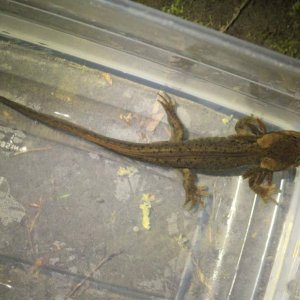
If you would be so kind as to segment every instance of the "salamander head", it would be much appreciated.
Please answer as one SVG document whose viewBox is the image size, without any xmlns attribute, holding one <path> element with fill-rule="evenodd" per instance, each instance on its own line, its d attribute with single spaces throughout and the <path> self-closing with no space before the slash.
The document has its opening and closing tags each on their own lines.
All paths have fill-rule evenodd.
<svg viewBox="0 0 300 300">
<path fill-rule="evenodd" d="M 264 150 L 264 154 L 261 160 L 261 168 L 268 169 L 274 171 L 278 171 L 296 167 L 300 166 L 300 132 L 294 131 L 280 131 L 278 132 L 273 132 L 265 134 L 261 138 L 257 139 L 257 145 Z"/>
</svg>

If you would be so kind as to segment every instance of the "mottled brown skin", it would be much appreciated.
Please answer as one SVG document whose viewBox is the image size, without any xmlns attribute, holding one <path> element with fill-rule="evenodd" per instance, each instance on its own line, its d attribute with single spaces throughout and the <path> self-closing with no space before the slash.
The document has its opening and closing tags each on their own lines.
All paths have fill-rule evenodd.
<svg viewBox="0 0 300 300">
<path fill-rule="evenodd" d="M 272 183 L 273 172 L 294 168 L 300 166 L 300 133 L 295 131 L 281 131 L 267 133 L 265 125 L 260 119 L 252 117 L 243 118 L 236 123 L 236 135 L 225 137 L 201 138 L 190 140 L 186 140 L 184 136 L 184 128 L 175 111 L 176 105 L 166 93 L 160 93 L 160 102 L 167 114 L 168 120 L 172 130 L 170 141 L 157 142 L 148 144 L 127 142 L 103 136 L 65 120 L 41 113 L 0 96 L 0 103 L 4 104 L 30 118 L 38 121 L 46 125 L 63 131 L 128 157 L 157 165 L 178 168 L 183 173 L 183 185 L 186 192 L 186 203 L 190 203 L 192 208 L 198 202 L 202 203 L 201 196 L 207 194 L 203 187 L 195 186 L 195 177 L 193 170 L 208 174 L 227 175 L 233 172 L 243 174 L 243 178 L 248 178 L 250 188 L 265 200 L 272 199 L 271 195 L 276 192 L 276 188 Z"/>
</svg>

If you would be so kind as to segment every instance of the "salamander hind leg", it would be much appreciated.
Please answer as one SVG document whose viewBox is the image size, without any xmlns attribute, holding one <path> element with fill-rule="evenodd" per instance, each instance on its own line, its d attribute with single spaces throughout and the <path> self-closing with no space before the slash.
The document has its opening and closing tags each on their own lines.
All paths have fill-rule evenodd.
<svg viewBox="0 0 300 300">
<path fill-rule="evenodd" d="M 248 178 L 249 182 L 249 187 L 256 193 L 261 197 L 264 202 L 268 202 L 270 200 L 274 202 L 274 203 L 278 205 L 277 201 L 271 196 L 279 192 L 275 184 L 272 184 L 273 173 L 272 171 L 266 169 L 257 168 L 247 171 L 243 176 L 244 179 Z"/>
<path fill-rule="evenodd" d="M 198 203 L 203 207 L 204 207 L 204 203 L 202 199 L 201 200 L 202 196 L 208 196 L 208 192 L 206 191 L 206 187 L 202 186 L 196 186 L 195 181 L 196 181 L 196 177 L 194 173 L 189 169 L 183 169 L 181 170 L 183 177 L 183 185 L 185 190 L 186 196 L 186 200 L 184 204 L 185 206 L 189 204 L 189 209 L 191 209 L 196 206 L 197 202 Z"/>
<path fill-rule="evenodd" d="M 176 112 L 176 101 L 172 100 L 170 96 L 163 92 L 159 92 L 158 95 L 159 97 L 157 101 L 161 104 L 165 111 L 167 115 L 168 121 L 171 128 L 171 136 L 170 141 L 175 142 L 183 142 L 185 138 L 184 135 L 184 127 L 181 121 L 177 115 Z"/>
<path fill-rule="evenodd" d="M 235 128 L 237 135 L 241 135 L 243 136 L 247 135 L 256 136 L 260 136 L 266 133 L 267 132 L 265 124 L 258 118 L 257 118 L 253 116 L 249 116 L 241 119 L 236 123 Z"/>
</svg>

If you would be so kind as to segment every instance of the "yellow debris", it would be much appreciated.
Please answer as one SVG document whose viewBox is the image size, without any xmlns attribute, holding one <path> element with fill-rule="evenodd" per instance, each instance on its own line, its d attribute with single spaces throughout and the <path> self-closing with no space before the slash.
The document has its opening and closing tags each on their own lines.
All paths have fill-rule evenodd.
<svg viewBox="0 0 300 300">
<path fill-rule="evenodd" d="M 112 85 L 112 78 L 110 74 L 108 73 L 102 73 L 101 75 L 104 80 L 110 85 Z"/>
<path fill-rule="evenodd" d="M 142 225 L 146 230 L 150 230 L 151 226 L 150 221 L 150 211 L 152 206 L 150 202 L 154 200 L 154 195 L 148 194 L 144 194 L 143 193 L 142 198 L 143 203 L 139 206 L 142 211 Z"/>
<path fill-rule="evenodd" d="M 118 171 L 117 170 L 117 175 L 123 177 L 123 176 L 127 176 L 129 177 L 133 175 L 137 172 L 137 169 L 135 167 L 131 166 L 129 167 L 120 167 Z"/>
<path fill-rule="evenodd" d="M 231 116 L 224 117 L 222 120 L 222 121 L 224 125 L 228 125 L 232 120 L 233 119 L 233 115 L 229 115 Z"/>
</svg>

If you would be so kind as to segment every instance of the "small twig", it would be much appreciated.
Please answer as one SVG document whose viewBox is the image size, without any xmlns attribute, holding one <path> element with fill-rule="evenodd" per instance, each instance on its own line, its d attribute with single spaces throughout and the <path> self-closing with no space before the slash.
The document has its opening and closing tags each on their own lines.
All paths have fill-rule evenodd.
<svg viewBox="0 0 300 300">
<path fill-rule="evenodd" d="M 226 25 L 221 27 L 220 30 L 221 32 L 225 32 L 228 31 L 228 30 L 234 23 L 240 15 L 243 9 L 249 4 L 251 0 L 245 0 L 236 11 L 232 18 Z"/>
<path fill-rule="evenodd" d="M 38 205 L 38 210 L 34 216 L 28 229 L 30 234 L 31 234 L 33 230 L 37 220 L 39 217 L 41 213 L 42 207 L 42 199 L 40 196 L 40 199 L 38 201 L 39 207 Z"/>
<path fill-rule="evenodd" d="M 16 156 L 29 153 L 34 152 L 47 151 L 52 149 L 53 148 L 49 146 L 47 147 L 35 148 L 24 151 L 21 151 L 14 153 L 14 156 Z"/>
<path fill-rule="evenodd" d="M 193 262 L 196 268 L 196 275 L 200 283 L 202 283 L 207 289 L 209 293 L 210 294 L 212 290 L 211 284 L 210 283 L 208 277 L 206 277 L 206 276 L 201 269 L 199 265 L 195 259 L 193 259 Z"/>
<path fill-rule="evenodd" d="M 32 232 L 41 213 L 43 203 L 42 202 L 42 198 L 40 197 L 38 201 L 38 203 L 36 203 L 34 208 L 37 208 L 38 210 L 35 214 L 32 220 L 30 222 L 29 217 L 27 223 L 26 221 L 26 226 L 28 237 L 29 242 L 32 253 L 34 252 L 34 247 L 33 243 Z"/>
<path fill-rule="evenodd" d="M 29 230 L 29 226 L 30 225 L 26 224 L 26 229 L 27 231 L 29 246 L 32 254 L 34 251 L 34 249 L 32 236 L 31 232 Z"/>
<path fill-rule="evenodd" d="M 66 299 L 71 298 L 82 286 L 87 280 L 91 278 L 93 274 L 114 257 L 119 255 L 124 251 L 119 251 L 121 252 L 113 253 L 106 257 L 104 257 L 96 267 L 86 275 L 86 277 L 77 284 L 74 287 L 71 291 L 67 296 Z"/>
</svg>

